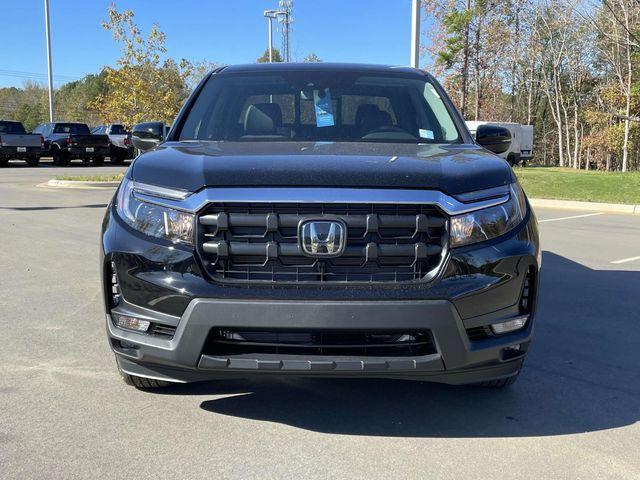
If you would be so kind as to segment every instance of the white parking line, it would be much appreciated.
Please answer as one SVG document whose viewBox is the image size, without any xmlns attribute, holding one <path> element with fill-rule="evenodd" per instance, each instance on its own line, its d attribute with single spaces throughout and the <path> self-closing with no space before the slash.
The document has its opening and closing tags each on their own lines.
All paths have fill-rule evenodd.
<svg viewBox="0 0 640 480">
<path fill-rule="evenodd" d="M 541 220 L 538 221 L 538 223 L 566 220 L 573 219 L 602 215 L 605 213 L 603 212 L 595 212 L 597 213 L 593 213 L 578 215 L 566 217 L 553 218 Z"/>
<path fill-rule="evenodd" d="M 640 256 L 634 256 L 636 257 L 633 257 L 617 260 L 609 262 L 612 264 L 620 264 L 629 262 L 637 260 L 640 260 Z"/>
</svg>

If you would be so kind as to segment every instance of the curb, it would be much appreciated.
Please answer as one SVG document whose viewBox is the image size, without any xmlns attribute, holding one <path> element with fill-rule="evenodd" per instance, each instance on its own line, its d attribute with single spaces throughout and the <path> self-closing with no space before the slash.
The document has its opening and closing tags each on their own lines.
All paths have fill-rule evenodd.
<svg viewBox="0 0 640 480">
<path fill-rule="evenodd" d="M 116 188 L 121 182 L 110 182 L 88 181 L 80 181 L 62 180 L 52 179 L 47 182 L 37 185 L 43 187 L 66 188 L 93 189 Z"/>
<path fill-rule="evenodd" d="M 534 198 L 528 200 L 533 207 L 539 207 L 563 209 L 576 210 L 595 211 L 626 214 L 636 215 L 640 215 L 640 205 L 620 204 L 590 202 L 561 200 L 543 199 L 538 199 Z"/>
</svg>

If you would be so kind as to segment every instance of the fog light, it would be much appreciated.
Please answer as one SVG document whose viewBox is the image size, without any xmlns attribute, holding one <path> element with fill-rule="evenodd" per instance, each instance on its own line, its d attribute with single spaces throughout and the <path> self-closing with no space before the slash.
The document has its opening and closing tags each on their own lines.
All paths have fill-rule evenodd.
<svg viewBox="0 0 640 480">
<path fill-rule="evenodd" d="M 119 342 L 120 348 L 125 349 L 132 349 L 136 350 L 139 349 L 139 346 L 130 342 L 128 342 L 120 340 Z"/>
<path fill-rule="evenodd" d="M 522 350 L 520 344 L 515 344 L 503 349 L 502 352 L 502 360 L 508 360 L 520 357 L 525 354 Z"/>
<path fill-rule="evenodd" d="M 115 317 L 117 326 L 124 329 L 132 330 L 140 332 L 145 332 L 149 329 L 150 325 L 150 321 L 145 320 L 123 315 L 117 315 L 116 313 Z"/>
<path fill-rule="evenodd" d="M 493 324 L 491 325 L 492 331 L 496 334 L 502 334 L 512 332 L 520 329 L 524 327 L 529 317 L 528 315 L 517 317 L 504 322 Z"/>
</svg>

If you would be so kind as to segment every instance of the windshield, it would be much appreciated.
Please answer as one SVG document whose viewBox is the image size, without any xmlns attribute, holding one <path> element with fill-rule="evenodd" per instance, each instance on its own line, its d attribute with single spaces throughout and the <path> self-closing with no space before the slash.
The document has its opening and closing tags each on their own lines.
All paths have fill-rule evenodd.
<svg viewBox="0 0 640 480">
<path fill-rule="evenodd" d="M 458 143 L 460 137 L 448 110 L 433 84 L 426 79 L 396 75 L 376 75 L 334 71 L 294 71 L 274 74 L 232 74 L 212 76 L 202 90 L 188 114 L 179 136 L 179 140 L 244 141 L 298 141 L 436 143 Z"/>
<path fill-rule="evenodd" d="M 0 134 L 26 134 L 25 130 L 21 123 L 15 122 L 0 122 Z"/>
<path fill-rule="evenodd" d="M 86 124 L 72 123 L 59 123 L 55 125 L 53 133 L 58 134 L 90 134 L 90 130 Z"/>
<path fill-rule="evenodd" d="M 110 133 L 114 135 L 125 135 L 128 133 L 127 132 L 123 125 L 117 124 L 115 124 L 111 126 L 111 128 Z"/>
</svg>

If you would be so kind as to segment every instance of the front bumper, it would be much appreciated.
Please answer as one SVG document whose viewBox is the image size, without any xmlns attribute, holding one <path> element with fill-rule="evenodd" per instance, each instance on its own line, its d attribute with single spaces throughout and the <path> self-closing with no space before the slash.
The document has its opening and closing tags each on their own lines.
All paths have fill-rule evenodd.
<svg viewBox="0 0 640 480">
<path fill-rule="evenodd" d="M 319 288 L 219 284 L 207 279 L 193 251 L 170 245 L 163 246 L 131 230 L 109 208 L 103 226 L 103 275 L 105 304 L 109 306 L 111 263 L 115 264 L 121 297 L 117 307 L 106 307 L 106 321 L 109 340 L 121 370 L 132 375 L 181 382 L 254 375 L 335 376 L 399 378 L 462 384 L 505 378 L 517 374 L 532 340 L 540 253 L 535 216 L 530 212 L 522 224 L 507 235 L 489 242 L 451 250 L 440 275 L 432 282 L 391 286 L 326 286 Z M 271 329 L 310 329 L 338 331 L 371 330 L 426 330 L 432 336 L 435 352 L 422 356 L 381 356 L 279 355 L 271 353 L 232 355 L 210 354 L 205 347 L 210 331 L 222 328 Z M 115 327 L 111 314 L 129 315 L 176 329 L 172 338 L 134 332 Z M 488 326 L 521 315 L 524 281 L 530 282 L 529 320 L 522 330 L 502 335 L 492 335 Z M 479 328 L 490 333 L 479 337 L 470 333 Z"/>
<path fill-rule="evenodd" d="M 449 383 L 467 383 L 507 377 L 518 373 L 533 332 L 533 321 L 517 333 L 471 342 L 466 334 L 467 324 L 462 320 L 451 302 L 443 300 L 386 302 L 310 302 L 290 301 L 286 302 L 197 299 L 192 301 L 179 321 L 173 339 L 164 339 L 123 330 L 115 326 L 109 314 L 106 318 L 109 337 L 120 367 L 124 372 L 134 375 L 178 382 L 257 374 L 273 374 L 307 376 L 383 377 L 428 380 Z M 209 332 L 216 328 L 284 329 L 318 329 L 335 331 L 381 330 L 391 328 L 399 330 L 427 330 L 431 332 L 438 351 L 430 355 L 393 357 L 310 355 L 284 355 L 251 353 L 239 355 L 212 355 L 202 353 Z M 126 305 L 113 310 L 156 321 L 165 319 L 146 315 L 142 309 Z M 500 320 L 502 314 L 498 313 L 486 322 Z M 515 357 L 511 348 L 514 343 L 520 347 Z"/>
</svg>

